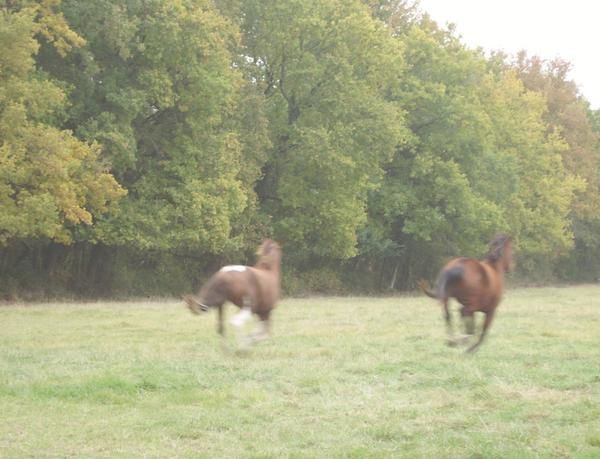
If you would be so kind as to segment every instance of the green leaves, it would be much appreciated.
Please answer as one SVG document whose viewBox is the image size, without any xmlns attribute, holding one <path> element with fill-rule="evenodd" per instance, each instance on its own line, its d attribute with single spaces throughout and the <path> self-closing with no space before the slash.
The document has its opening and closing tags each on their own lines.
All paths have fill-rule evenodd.
<svg viewBox="0 0 600 459">
<path fill-rule="evenodd" d="M 404 142 L 409 133 L 404 124 L 402 109 L 385 99 L 403 71 L 402 47 L 383 26 L 371 17 L 370 12 L 358 2 L 323 2 L 319 1 L 257 2 L 244 2 L 243 27 L 247 54 L 256 65 L 256 79 L 264 88 L 270 108 L 269 116 L 273 142 L 273 148 L 259 193 L 267 213 L 276 217 L 275 235 L 306 254 L 347 258 L 356 253 L 356 233 L 366 220 L 366 193 L 380 181 L 382 164 L 390 159 L 396 146 Z"/>
<path fill-rule="evenodd" d="M 0 245 L 16 239 L 45 238 L 68 244 L 73 240 L 73 229 L 80 224 L 91 225 L 95 217 L 105 212 L 125 192 L 99 162 L 99 145 L 89 145 L 74 138 L 72 134 L 53 125 L 57 114 L 65 105 L 64 93 L 35 70 L 33 60 L 38 47 L 33 35 L 41 29 L 46 37 L 55 37 L 56 46 L 63 52 L 69 49 L 67 41 L 56 37 L 65 36 L 74 43 L 80 43 L 75 33 L 66 29 L 60 15 L 51 20 L 42 14 L 51 6 L 49 2 L 40 4 L 41 20 L 35 7 L 16 11 L 4 11 L 0 17 L 0 64 L 0 198 Z"/>
<path fill-rule="evenodd" d="M 408 254 L 416 247 L 423 253 L 423 241 L 427 242 L 428 256 L 459 253 L 472 254 L 481 253 L 485 243 L 496 231 L 510 232 L 519 242 L 520 257 L 538 257 L 525 270 L 531 270 L 542 254 L 555 259 L 571 247 L 572 237 L 569 215 L 575 195 L 585 186 L 581 179 L 566 170 L 562 158 L 567 146 L 562 136 L 545 123 L 546 100 L 540 94 L 528 91 L 515 72 L 508 68 L 489 68 L 483 56 L 464 48 L 450 32 L 441 31 L 425 19 L 401 30 L 399 37 L 404 43 L 407 71 L 399 86 L 398 104 L 407 109 L 407 119 L 413 134 L 409 145 L 398 149 L 392 162 L 387 168 L 382 188 L 372 193 L 369 203 L 371 225 L 388 229 L 380 237 L 403 242 Z"/>
<path fill-rule="evenodd" d="M 67 59 L 61 69 L 48 68 L 71 83 L 73 104 L 69 122 L 80 127 L 78 134 L 102 143 L 105 157 L 110 159 L 114 173 L 131 193 L 121 201 L 120 212 L 97 224 L 96 237 L 107 243 L 153 249 L 193 248 L 214 251 L 222 249 L 231 233 L 232 221 L 241 214 L 250 200 L 251 190 L 241 182 L 240 133 L 234 117 L 241 95 L 242 79 L 232 66 L 232 49 L 238 38 L 236 31 L 208 2 L 200 0 L 177 2 L 120 2 L 105 0 L 100 2 L 65 2 L 65 13 L 73 27 L 86 37 L 87 45 L 81 54 Z M 248 180 L 254 181 L 258 172 L 256 168 Z M 77 70 L 84 63 L 84 74 Z"/>
</svg>

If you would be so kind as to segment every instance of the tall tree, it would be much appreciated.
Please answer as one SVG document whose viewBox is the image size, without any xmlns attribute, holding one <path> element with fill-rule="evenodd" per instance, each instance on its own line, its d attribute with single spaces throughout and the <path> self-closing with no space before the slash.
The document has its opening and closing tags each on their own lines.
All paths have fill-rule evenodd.
<svg viewBox="0 0 600 459">
<path fill-rule="evenodd" d="M 315 0 L 257 1 L 249 0 L 241 3 L 245 49 L 244 54 L 254 69 L 253 79 L 261 84 L 267 101 L 273 147 L 258 190 L 264 212 L 273 218 L 276 236 L 307 256 L 345 258 L 356 254 L 356 232 L 366 221 L 366 199 L 368 190 L 376 185 L 381 175 L 381 165 L 388 161 L 397 145 L 405 142 L 407 135 L 401 108 L 385 99 L 403 73 L 402 51 L 399 42 L 392 39 L 384 24 L 373 19 L 368 8 L 357 1 L 321 1 Z"/>
<path fill-rule="evenodd" d="M 94 237 L 108 244 L 160 250 L 181 248 L 211 252 L 222 250 L 230 240 L 234 220 L 240 216 L 252 198 L 252 185 L 259 168 L 242 170 L 244 146 L 250 146 L 250 141 L 241 140 L 236 123 L 242 122 L 237 115 L 243 81 L 233 63 L 232 50 L 238 37 L 236 28 L 218 13 L 209 0 L 155 1 L 77 1 L 63 2 L 64 14 L 73 28 L 86 39 L 87 45 L 61 60 L 48 46 L 41 60 L 46 70 L 69 85 L 72 106 L 67 123 L 81 138 L 101 142 L 104 155 L 112 165 L 114 173 L 130 193 L 120 204 L 120 213 L 99 223 Z"/>
<path fill-rule="evenodd" d="M 573 213 L 577 218 L 600 217 L 600 164 L 599 135 L 593 128 L 587 103 L 579 93 L 577 85 L 567 77 L 571 68 L 569 63 L 561 60 L 547 61 L 534 56 L 530 57 L 524 52 L 520 52 L 513 62 L 508 61 L 508 66 L 516 68 L 519 77 L 528 89 L 542 93 L 547 98 L 547 110 L 544 117 L 550 128 L 560 133 L 567 143 L 567 147 L 562 154 L 566 168 L 573 173 L 578 175 L 586 180 L 587 187 L 579 193 L 573 207 Z"/>
<path fill-rule="evenodd" d="M 5 2 L 0 12 L 0 245 L 17 240 L 45 238 L 66 244 L 72 242 L 75 230 L 81 225 L 90 225 L 115 201 L 124 193 L 99 157 L 100 149 L 96 143 L 89 144 L 75 138 L 70 131 L 59 128 L 67 104 L 64 92 L 42 72 L 36 69 L 34 61 L 39 48 L 39 40 L 48 41 L 57 53 L 64 55 L 75 46 L 82 46 L 83 40 L 67 26 L 62 16 L 55 11 L 56 1 L 28 2 Z"/>
<path fill-rule="evenodd" d="M 595 271 L 589 261 L 591 254 L 600 255 L 600 133 L 594 129 L 593 115 L 589 110 L 587 101 L 581 96 L 575 83 L 569 79 L 570 63 L 560 60 L 547 61 L 535 56 L 529 56 L 524 52 L 520 52 L 514 59 L 504 58 L 504 62 L 507 67 L 516 69 L 520 78 L 528 89 L 542 93 L 547 101 L 547 108 L 544 117 L 549 129 L 559 133 L 566 143 L 566 147 L 562 152 L 564 166 L 569 172 L 582 178 L 586 182 L 576 195 L 570 213 L 577 248 L 574 260 L 575 266 L 569 266 L 570 273 L 561 273 L 567 276 L 588 276 Z"/>
<path fill-rule="evenodd" d="M 560 154 L 566 146 L 559 136 L 548 130 L 543 118 L 546 103 L 543 97 L 525 89 L 513 72 L 491 73 L 483 56 L 465 48 L 451 30 L 443 30 L 425 16 L 408 27 L 403 26 L 395 32 L 406 48 L 407 76 L 400 82 L 401 94 L 397 101 L 407 112 L 409 125 L 414 135 L 410 144 L 398 150 L 387 171 L 384 185 L 379 192 L 373 193 L 370 203 L 371 229 L 365 240 L 366 246 L 385 245 L 386 239 L 395 244 L 398 267 L 404 267 L 403 278 L 408 279 L 432 272 L 432 266 L 439 264 L 439 257 L 451 253 L 479 254 L 495 231 L 509 231 L 518 239 L 521 253 L 533 256 L 564 251 L 571 243 L 570 225 L 567 218 L 574 192 L 582 183 L 564 170 Z"/>
</svg>

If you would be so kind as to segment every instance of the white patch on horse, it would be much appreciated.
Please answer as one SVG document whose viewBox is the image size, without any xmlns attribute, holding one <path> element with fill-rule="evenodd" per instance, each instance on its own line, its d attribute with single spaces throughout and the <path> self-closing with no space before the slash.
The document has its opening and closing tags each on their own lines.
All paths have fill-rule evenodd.
<svg viewBox="0 0 600 459">
<path fill-rule="evenodd" d="M 235 327 L 240 328 L 251 318 L 252 312 L 250 308 L 248 307 L 244 307 L 231 319 L 230 323 L 235 326 Z"/>
<path fill-rule="evenodd" d="M 220 269 L 221 272 L 229 272 L 233 271 L 238 272 L 243 272 L 247 270 L 248 269 L 247 266 L 239 265 L 228 265 L 230 266 L 225 266 Z"/>
</svg>

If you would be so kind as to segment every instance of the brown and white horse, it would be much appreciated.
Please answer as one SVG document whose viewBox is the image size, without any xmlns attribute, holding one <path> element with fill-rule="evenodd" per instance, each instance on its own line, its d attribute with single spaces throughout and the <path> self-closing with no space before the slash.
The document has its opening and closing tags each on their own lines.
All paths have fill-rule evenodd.
<svg viewBox="0 0 600 459">
<path fill-rule="evenodd" d="M 224 315 L 224 304 L 229 301 L 239 307 L 240 311 L 229 322 L 239 330 L 255 313 L 258 317 L 259 321 L 256 331 L 246 338 L 247 342 L 254 342 L 268 338 L 270 331 L 270 315 L 280 296 L 280 274 L 281 248 L 275 241 L 267 239 L 259 247 L 257 251 L 257 261 L 254 266 L 232 265 L 223 267 L 209 279 L 196 295 L 185 295 L 183 298 L 190 310 L 195 314 L 207 311 L 211 307 L 218 307 L 218 331 L 220 335 L 224 335 L 223 319 Z"/>
<path fill-rule="evenodd" d="M 497 307 L 502 297 L 504 282 L 504 273 L 512 268 L 513 263 L 512 254 L 512 238 L 507 235 L 501 234 L 496 236 L 490 244 L 490 251 L 481 261 L 473 258 L 456 258 L 447 263 L 441 271 L 437 279 L 435 292 L 429 288 L 424 280 L 418 283 L 425 294 L 440 301 L 444 308 L 445 319 L 449 336 L 448 345 L 454 345 L 458 343 L 454 338 L 448 304 L 450 298 L 455 298 L 462 306 L 461 315 L 464 322 L 467 335 L 474 335 L 474 312 L 479 311 L 485 313 L 485 318 L 479 339 L 466 352 L 472 352 L 481 344 L 492 321 Z"/>
</svg>

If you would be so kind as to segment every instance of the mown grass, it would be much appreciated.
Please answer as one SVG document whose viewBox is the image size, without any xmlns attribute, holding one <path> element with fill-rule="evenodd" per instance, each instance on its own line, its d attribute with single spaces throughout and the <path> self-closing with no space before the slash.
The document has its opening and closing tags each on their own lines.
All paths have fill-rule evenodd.
<svg viewBox="0 0 600 459">
<path fill-rule="evenodd" d="M 444 327 L 439 309 L 426 297 L 285 299 L 274 314 L 274 338 L 247 351 L 236 351 L 233 336 L 223 346 L 215 332 L 215 313 L 195 318 L 177 301 L 9 306 L 0 308 L 0 457 L 274 457 L 404 457 L 457 458 L 600 457 L 600 286 L 509 290 L 486 342 L 474 356 L 444 346 Z"/>
</svg>

